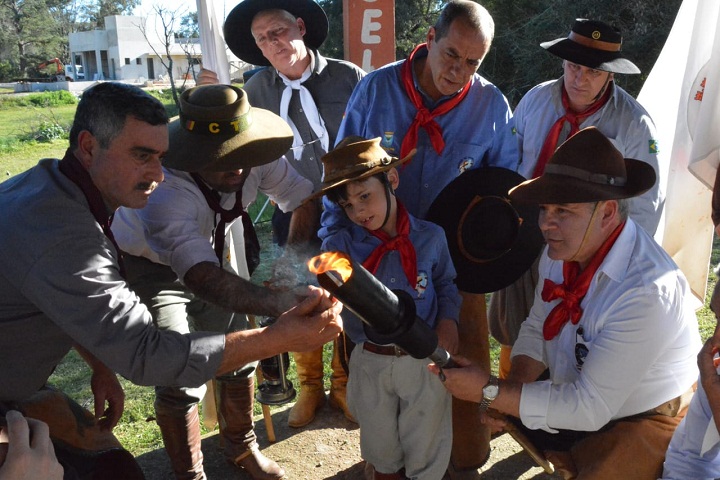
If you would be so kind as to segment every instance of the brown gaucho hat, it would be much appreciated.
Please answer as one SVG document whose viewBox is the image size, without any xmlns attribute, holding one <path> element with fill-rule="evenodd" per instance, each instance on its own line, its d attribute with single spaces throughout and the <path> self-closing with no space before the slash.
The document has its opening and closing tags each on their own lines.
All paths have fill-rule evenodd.
<svg viewBox="0 0 720 480">
<path fill-rule="evenodd" d="M 292 145 L 293 135 L 289 125 L 280 117 L 269 111 L 251 106 L 244 90 L 234 86 L 222 85 L 203 85 L 186 90 L 180 97 L 180 115 L 172 119 L 169 125 L 169 150 L 163 161 L 164 166 L 183 171 L 194 172 L 205 170 L 221 172 L 262 165 L 280 158 Z"/>
<path fill-rule="evenodd" d="M 584 19 L 576 19 L 568 37 L 559 38 L 548 42 L 541 43 L 540 46 L 555 55 L 563 59 L 590 68 L 610 72 L 625 74 L 640 74 L 639 68 L 621 53 L 622 37 L 619 29 L 601 21 Z"/>
<path fill-rule="evenodd" d="M 595 127 L 590 127 L 581 130 L 562 144 L 549 160 L 541 176 L 524 182 L 508 191 L 513 202 L 539 204 L 587 203 L 608 200 L 630 198 L 640 195 L 653 187 L 656 181 L 656 173 L 652 166 L 640 160 L 626 158 L 613 146 L 612 142 Z"/>
</svg>

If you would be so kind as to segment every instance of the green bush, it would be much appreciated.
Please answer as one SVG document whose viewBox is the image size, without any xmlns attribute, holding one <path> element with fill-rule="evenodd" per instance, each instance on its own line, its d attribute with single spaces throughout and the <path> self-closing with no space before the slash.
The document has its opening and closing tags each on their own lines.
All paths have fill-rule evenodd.
<svg viewBox="0 0 720 480">
<path fill-rule="evenodd" d="M 55 107 L 63 105 L 74 105 L 78 103 L 77 97 L 73 94 L 63 89 L 58 91 L 52 91 L 44 92 L 21 96 L 14 96 L 0 99 L 0 109 L 5 109 L 19 107 L 38 107 L 42 108 Z"/>
</svg>

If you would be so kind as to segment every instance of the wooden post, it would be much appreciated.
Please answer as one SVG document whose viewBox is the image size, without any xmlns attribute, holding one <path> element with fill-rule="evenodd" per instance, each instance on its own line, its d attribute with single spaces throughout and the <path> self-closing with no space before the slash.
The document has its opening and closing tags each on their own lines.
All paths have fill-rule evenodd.
<svg viewBox="0 0 720 480">
<path fill-rule="evenodd" d="M 453 398 L 452 412 L 453 418 L 453 443 L 451 460 L 453 468 L 458 471 L 478 469 L 488 460 L 490 449 L 490 431 L 488 427 L 480 422 L 480 412 L 477 403 L 465 401 Z M 461 291 L 462 305 L 460 313 L 459 332 L 460 345 L 459 354 L 465 357 L 489 371 L 490 367 L 489 352 L 489 333 L 486 309 L 485 294 L 474 294 Z"/>
</svg>

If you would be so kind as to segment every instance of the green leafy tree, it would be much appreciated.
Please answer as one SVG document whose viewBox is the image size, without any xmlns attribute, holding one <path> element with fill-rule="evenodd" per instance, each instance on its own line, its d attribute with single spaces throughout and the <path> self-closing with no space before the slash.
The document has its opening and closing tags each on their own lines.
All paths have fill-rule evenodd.
<svg viewBox="0 0 720 480">
<path fill-rule="evenodd" d="M 12 65 L 16 66 L 16 70 L 19 74 L 24 75 L 37 72 L 35 67 L 49 58 L 60 57 L 64 54 L 63 42 L 68 40 L 61 37 L 57 28 L 55 19 L 52 14 L 53 9 L 61 8 L 65 2 L 56 0 L 0 0 L 0 28 L 3 32 L 2 41 L 2 52 L 7 55 L 4 59 Z"/>
<path fill-rule="evenodd" d="M 87 23 L 94 28 L 104 28 L 104 18 L 108 16 L 119 15 L 131 15 L 134 9 L 140 5 L 140 0 L 96 0 L 98 1 L 83 4 L 82 11 Z"/>
</svg>

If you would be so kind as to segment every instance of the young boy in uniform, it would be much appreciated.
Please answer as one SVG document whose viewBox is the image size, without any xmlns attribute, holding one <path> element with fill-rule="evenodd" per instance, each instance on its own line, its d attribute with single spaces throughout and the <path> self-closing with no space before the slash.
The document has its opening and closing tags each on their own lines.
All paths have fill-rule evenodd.
<svg viewBox="0 0 720 480">
<path fill-rule="evenodd" d="M 454 280 L 456 273 L 451 260 L 444 231 L 438 225 L 412 217 L 394 195 L 400 179 L 395 167 L 412 158 L 412 153 L 403 159 L 391 157 L 380 147 L 380 138 L 368 140 L 358 137 L 348 137 L 322 158 L 324 169 L 323 183 L 314 196 L 325 194 L 345 212 L 353 224 L 323 241 L 322 251 L 342 251 L 361 264 L 391 290 L 403 289 L 413 297 L 419 319 L 425 322 L 437 333 L 439 345 L 452 354 L 457 351 L 460 298 Z M 449 462 L 452 443 L 451 398 L 440 383 L 427 369 L 428 360 L 414 358 L 392 345 L 378 345 L 369 341 L 361 321 L 350 312 L 344 315 L 345 330 L 356 345 L 350 358 L 347 397 L 349 409 L 359 422 L 362 457 L 374 468 L 374 479 L 418 479 L 436 480 L 443 477 Z"/>
</svg>

